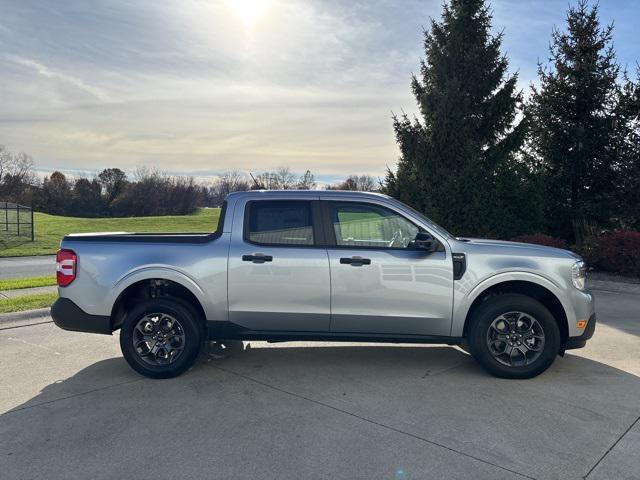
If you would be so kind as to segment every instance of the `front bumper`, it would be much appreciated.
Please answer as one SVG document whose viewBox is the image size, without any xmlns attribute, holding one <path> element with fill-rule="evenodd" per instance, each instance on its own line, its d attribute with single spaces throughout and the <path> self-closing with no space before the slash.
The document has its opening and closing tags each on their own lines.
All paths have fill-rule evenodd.
<svg viewBox="0 0 640 480">
<path fill-rule="evenodd" d="M 590 317 L 583 333 L 579 336 L 573 337 L 569 337 L 566 342 L 564 349 L 566 350 L 575 349 L 581 348 L 585 346 L 587 341 L 592 338 L 594 334 L 596 326 L 596 316 L 594 312 Z"/>
<path fill-rule="evenodd" d="M 51 307 L 51 316 L 55 324 L 59 327 L 65 330 L 93 333 L 106 334 L 110 335 L 112 333 L 111 324 L 111 320 L 109 316 L 101 316 L 88 314 L 68 298 L 58 298 Z"/>
</svg>

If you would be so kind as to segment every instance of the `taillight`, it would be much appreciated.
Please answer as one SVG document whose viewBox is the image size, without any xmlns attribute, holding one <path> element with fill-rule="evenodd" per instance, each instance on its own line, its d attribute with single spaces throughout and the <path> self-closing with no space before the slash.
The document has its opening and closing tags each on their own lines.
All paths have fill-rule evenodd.
<svg viewBox="0 0 640 480">
<path fill-rule="evenodd" d="M 69 285 L 76 277 L 77 256 L 74 251 L 66 249 L 61 249 L 57 251 L 56 258 L 56 272 L 57 284 L 63 287 Z"/>
</svg>

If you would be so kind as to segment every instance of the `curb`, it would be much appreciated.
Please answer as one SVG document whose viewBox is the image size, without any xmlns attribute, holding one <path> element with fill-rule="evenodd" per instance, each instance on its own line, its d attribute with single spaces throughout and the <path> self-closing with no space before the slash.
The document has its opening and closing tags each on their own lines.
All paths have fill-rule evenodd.
<svg viewBox="0 0 640 480">
<path fill-rule="evenodd" d="M 50 308 L 42 308 L 40 309 L 28 310 L 24 311 L 0 314 L 0 325 L 10 323 L 33 319 L 37 318 L 48 317 L 50 314 Z"/>
</svg>

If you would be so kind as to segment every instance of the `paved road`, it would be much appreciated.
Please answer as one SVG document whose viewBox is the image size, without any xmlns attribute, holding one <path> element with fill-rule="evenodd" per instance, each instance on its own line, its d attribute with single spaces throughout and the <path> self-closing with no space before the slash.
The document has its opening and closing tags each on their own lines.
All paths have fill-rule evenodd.
<svg viewBox="0 0 640 480">
<path fill-rule="evenodd" d="M 379 479 L 472 478 L 479 479 L 568 478 L 609 479 L 640 477 L 640 296 L 597 291 L 597 308 L 601 323 L 587 348 L 569 353 L 542 376 L 527 381 L 498 380 L 485 374 L 467 355 L 454 347 L 250 342 L 250 348 L 222 359 L 205 355 L 192 370 L 178 379 L 155 381 L 143 378 L 128 369 L 119 352 L 118 337 L 66 332 L 54 327 L 47 318 L 32 320 L 33 326 L 0 325 L 0 402 L 0 452 L 3 479 L 42 478 L 168 478 Z"/>
<path fill-rule="evenodd" d="M 4 258 L 0 258 L 0 280 L 17 278 L 55 275 L 55 255 L 48 255 L 46 256 L 12 257 Z"/>
</svg>

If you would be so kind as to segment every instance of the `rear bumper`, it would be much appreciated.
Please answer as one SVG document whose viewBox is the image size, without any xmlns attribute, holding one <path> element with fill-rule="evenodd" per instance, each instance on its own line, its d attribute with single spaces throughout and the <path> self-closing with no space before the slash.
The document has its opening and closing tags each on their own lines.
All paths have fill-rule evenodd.
<svg viewBox="0 0 640 480">
<path fill-rule="evenodd" d="M 92 315 L 85 312 L 72 301 L 66 298 L 58 298 L 51 307 L 51 316 L 55 324 L 59 327 L 65 330 L 93 333 L 106 334 L 110 335 L 112 333 L 111 326 L 111 320 L 109 316 L 104 316 Z"/>
<path fill-rule="evenodd" d="M 594 334 L 596 326 L 596 314 L 592 314 L 582 335 L 575 337 L 569 337 L 566 342 L 564 349 L 567 350 L 581 348 L 585 346 L 587 341 L 592 338 Z"/>
</svg>

